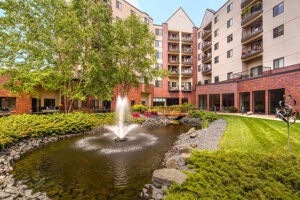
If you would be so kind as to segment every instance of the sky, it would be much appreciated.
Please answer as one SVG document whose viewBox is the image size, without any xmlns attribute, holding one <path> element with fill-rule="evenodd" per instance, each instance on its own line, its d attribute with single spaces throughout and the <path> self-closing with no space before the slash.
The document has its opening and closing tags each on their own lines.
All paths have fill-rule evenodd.
<svg viewBox="0 0 300 200">
<path fill-rule="evenodd" d="M 208 8 L 216 11 L 228 0 L 125 0 L 127 1 L 141 10 L 149 14 L 153 19 L 155 24 L 161 24 L 167 21 L 170 16 L 175 12 L 176 12 L 179 7 L 182 7 L 193 22 L 197 27 L 199 27 L 206 9 Z"/>
</svg>

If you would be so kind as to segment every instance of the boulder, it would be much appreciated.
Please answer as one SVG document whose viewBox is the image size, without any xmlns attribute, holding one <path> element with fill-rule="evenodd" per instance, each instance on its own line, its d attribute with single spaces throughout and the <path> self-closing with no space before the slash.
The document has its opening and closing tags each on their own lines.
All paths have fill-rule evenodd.
<svg viewBox="0 0 300 200">
<path fill-rule="evenodd" d="M 171 186 L 171 182 L 175 181 L 174 182 L 180 185 L 184 182 L 186 181 L 187 177 L 185 174 L 176 169 L 172 169 L 162 168 L 164 169 L 160 169 L 156 170 L 153 172 L 152 181 L 154 185 L 155 186 L 160 188 L 164 185 L 165 186 Z"/>
<path fill-rule="evenodd" d="M 197 134 L 199 133 L 195 132 L 191 134 L 190 133 L 190 138 L 195 138 L 199 135 Z"/>
<path fill-rule="evenodd" d="M 185 153 L 189 153 L 190 147 L 188 144 L 182 144 L 178 146 L 177 147 L 177 148 L 180 154 Z"/>
<path fill-rule="evenodd" d="M 197 131 L 196 130 L 194 127 L 190 129 L 187 133 L 188 134 L 192 134 Z"/>
<path fill-rule="evenodd" d="M 184 159 L 189 159 L 191 157 L 191 153 L 182 153 L 180 156 Z"/>
<path fill-rule="evenodd" d="M 172 156 L 174 157 L 170 157 L 166 162 L 166 167 L 168 168 L 181 169 L 179 168 L 185 165 L 185 161 L 182 157 L 178 156 Z"/>
</svg>

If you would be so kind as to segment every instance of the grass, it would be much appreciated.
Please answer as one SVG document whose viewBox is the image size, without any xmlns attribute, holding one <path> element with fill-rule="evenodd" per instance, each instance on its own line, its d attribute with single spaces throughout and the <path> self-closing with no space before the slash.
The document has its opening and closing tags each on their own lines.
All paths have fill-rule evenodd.
<svg viewBox="0 0 300 200">
<path fill-rule="evenodd" d="M 300 124 L 296 124 L 292 125 L 290 134 L 291 140 L 291 154 L 287 153 L 287 133 L 286 125 L 281 121 L 234 116 L 221 115 L 218 117 L 227 120 L 227 127 L 220 141 L 218 151 L 194 151 L 191 158 L 188 162 L 190 168 L 194 169 L 194 173 L 188 172 L 188 180 L 181 186 L 173 184 L 168 193 L 167 200 L 190 199 L 300 199 L 300 133 Z"/>
<path fill-rule="evenodd" d="M 272 120 L 246 117 L 223 115 L 218 116 L 224 119 L 227 121 L 227 127 L 225 132 L 219 144 L 219 148 L 226 150 L 249 151 L 256 151 L 273 153 L 276 152 L 287 152 L 287 128 L 285 122 Z M 290 126 L 290 137 L 291 153 L 300 153 L 300 123 L 297 123 Z"/>
</svg>

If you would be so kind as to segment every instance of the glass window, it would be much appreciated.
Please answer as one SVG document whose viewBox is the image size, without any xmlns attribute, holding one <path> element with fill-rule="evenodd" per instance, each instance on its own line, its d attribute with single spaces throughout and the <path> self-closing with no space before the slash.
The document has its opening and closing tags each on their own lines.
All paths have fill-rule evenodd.
<svg viewBox="0 0 300 200">
<path fill-rule="evenodd" d="M 162 52 L 156 52 L 156 58 L 158 59 L 162 59 Z"/>
<path fill-rule="evenodd" d="M 201 48 L 201 42 L 199 42 L 198 45 L 198 50 L 202 49 Z"/>
<path fill-rule="evenodd" d="M 281 2 L 281 3 L 274 7 L 273 10 L 273 17 L 275 17 L 280 14 L 284 12 L 284 2 Z"/>
<path fill-rule="evenodd" d="M 233 3 L 230 3 L 227 7 L 227 13 L 229 13 L 233 8 Z"/>
<path fill-rule="evenodd" d="M 201 59 L 201 54 L 198 54 L 198 61 L 202 60 Z"/>
<path fill-rule="evenodd" d="M 198 72 L 201 72 L 201 65 L 198 65 Z"/>
<path fill-rule="evenodd" d="M 214 46 L 214 50 L 220 49 L 219 48 L 219 43 L 215 43 Z"/>
<path fill-rule="evenodd" d="M 162 69 L 162 64 L 158 63 L 155 64 L 155 69 L 158 70 Z"/>
<path fill-rule="evenodd" d="M 162 80 L 155 80 L 155 87 L 157 87 L 162 88 Z"/>
<path fill-rule="evenodd" d="M 284 35 L 284 25 L 281 25 L 273 29 L 273 38 L 280 37 L 278 36 Z"/>
<path fill-rule="evenodd" d="M 219 15 L 217 15 L 214 19 L 214 23 L 216 24 L 219 20 Z"/>
<path fill-rule="evenodd" d="M 219 82 L 219 76 L 215 76 L 214 78 L 214 82 L 217 83 Z"/>
<path fill-rule="evenodd" d="M 216 29 L 214 32 L 214 37 L 217 37 L 219 34 L 219 29 Z"/>
<path fill-rule="evenodd" d="M 176 82 L 171 82 L 171 86 L 174 87 L 176 87 Z"/>
<path fill-rule="evenodd" d="M 231 19 L 227 21 L 227 28 L 230 28 L 233 24 L 233 19 L 231 17 Z"/>
<path fill-rule="evenodd" d="M 227 36 L 227 43 L 231 42 L 233 39 L 233 34 L 231 34 Z"/>
<path fill-rule="evenodd" d="M 11 111 L 16 109 L 16 99 L 15 97 L 11 98 L 13 97 L 0 97 L 0 111 Z"/>
<path fill-rule="evenodd" d="M 144 16 L 143 21 L 144 23 L 148 24 L 149 23 L 149 19 L 145 17 Z"/>
<path fill-rule="evenodd" d="M 228 74 L 227 72 L 227 80 L 233 79 L 233 72 L 229 72 Z"/>
<path fill-rule="evenodd" d="M 44 107 L 49 108 L 50 109 L 55 108 L 55 99 L 46 99 L 45 97 L 44 102 Z"/>
<path fill-rule="evenodd" d="M 162 29 L 155 29 L 155 35 L 162 36 L 163 34 Z"/>
<path fill-rule="evenodd" d="M 135 15 L 136 14 L 135 11 L 131 10 L 131 14 Z"/>
<path fill-rule="evenodd" d="M 162 47 L 162 41 L 160 40 L 155 40 L 155 47 Z"/>
<path fill-rule="evenodd" d="M 214 58 L 214 63 L 218 63 L 219 61 L 219 56 L 218 56 Z"/>
<path fill-rule="evenodd" d="M 273 62 L 273 68 L 276 69 L 284 67 L 284 57 L 280 57 L 282 58 L 274 59 Z"/>
<path fill-rule="evenodd" d="M 253 77 L 259 76 L 262 75 L 262 66 L 257 66 L 259 67 L 255 67 L 251 68 L 251 71 L 250 76 Z"/>
<path fill-rule="evenodd" d="M 117 0 L 116 1 L 116 8 L 120 10 L 122 10 L 122 3 Z"/>
<path fill-rule="evenodd" d="M 198 38 L 202 37 L 201 36 L 201 32 L 199 30 L 198 34 Z"/>
<path fill-rule="evenodd" d="M 227 52 L 227 58 L 229 58 L 233 56 L 233 50 L 232 49 L 228 51 Z"/>
</svg>

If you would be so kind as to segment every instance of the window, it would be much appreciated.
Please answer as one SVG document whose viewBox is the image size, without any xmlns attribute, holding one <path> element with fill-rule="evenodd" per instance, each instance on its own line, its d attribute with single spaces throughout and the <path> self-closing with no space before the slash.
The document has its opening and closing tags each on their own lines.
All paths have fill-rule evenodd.
<svg viewBox="0 0 300 200">
<path fill-rule="evenodd" d="M 156 58 L 158 59 L 162 59 L 162 52 L 156 52 Z"/>
<path fill-rule="evenodd" d="M 216 24 L 219 20 L 219 15 L 217 15 L 214 19 L 214 23 Z"/>
<path fill-rule="evenodd" d="M 228 51 L 227 52 L 227 58 L 229 58 L 233 56 L 233 50 L 232 49 Z"/>
<path fill-rule="evenodd" d="M 155 80 L 155 87 L 157 87 L 162 88 L 162 80 Z"/>
<path fill-rule="evenodd" d="M 218 63 L 219 61 L 219 56 L 215 57 L 214 58 L 214 63 Z"/>
<path fill-rule="evenodd" d="M 155 29 L 155 35 L 162 36 L 163 34 L 162 29 Z"/>
<path fill-rule="evenodd" d="M 55 108 L 55 99 L 44 99 L 44 107 L 45 107 L 48 108 L 46 107 L 53 109 L 51 108 Z"/>
<path fill-rule="evenodd" d="M 5 111 L 9 111 L 17 109 L 16 108 L 16 98 L 14 97 L 15 98 L 7 97 L 0 97 L 0 112 L 1 110 Z"/>
<path fill-rule="evenodd" d="M 143 21 L 144 23 L 148 24 L 149 23 L 149 19 L 145 17 L 144 16 Z"/>
<path fill-rule="evenodd" d="M 155 69 L 158 70 L 162 69 L 162 64 L 158 63 L 155 64 Z"/>
<path fill-rule="evenodd" d="M 214 50 L 220 49 L 219 48 L 219 43 L 215 43 L 214 46 Z"/>
<path fill-rule="evenodd" d="M 198 32 L 198 38 L 202 37 L 201 36 L 201 32 Z"/>
<path fill-rule="evenodd" d="M 251 68 L 250 72 L 251 70 L 250 76 L 253 77 L 259 76 L 262 75 L 262 66 L 260 66 L 256 67 Z"/>
<path fill-rule="evenodd" d="M 131 10 L 131 14 L 134 15 L 136 14 L 135 11 Z"/>
<path fill-rule="evenodd" d="M 229 72 L 228 74 L 227 72 L 227 80 L 233 79 L 233 72 Z"/>
<path fill-rule="evenodd" d="M 171 82 L 171 87 L 176 87 L 176 82 Z"/>
<path fill-rule="evenodd" d="M 202 49 L 201 48 L 201 42 L 199 42 L 198 45 L 198 50 Z"/>
<path fill-rule="evenodd" d="M 198 54 L 198 61 L 202 60 L 201 59 L 201 54 Z"/>
<path fill-rule="evenodd" d="M 275 17 L 280 14 L 284 12 L 284 2 L 281 2 L 281 3 L 274 7 L 273 10 L 273 17 Z"/>
<path fill-rule="evenodd" d="M 227 7 L 227 13 L 229 13 L 233 8 L 233 3 L 230 3 Z"/>
<path fill-rule="evenodd" d="M 230 28 L 233 24 L 233 19 L 231 17 L 231 19 L 227 21 L 227 28 Z"/>
<path fill-rule="evenodd" d="M 122 10 L 122 6 L 121 2 L 120 2 L 117 0 L 116 1 L 116 8 L 120 10 Z"/>
<path fill-rule="evenodd" d="M 201 72 L 201 65 L 198 65 L 198 72 Z"/>
<path fill-rule="evenodd" d="M 216 29 L 214 32 L 214 37 L 217 37 L 219 34 L 219 29 Z"/>
<path fill-rule="evenodd" d="M 214 82 L 217 83 L 219 82 L 219 76 L 215 76 L 214 78 Z"/>
<path fill-rule="evenodd" d="M 273 29 L 273 38 L 276 38 L 282 35 L 284 35 L 284 25 L 281 25 Z"/>
<path fill-rule="evenodd" d="M 274 59 L 273 62 L 273 69 L 276 69 L 284 67 L 284 57 L 280 57 L 282 58 Z"/>
<path fill-rule="evenodd" d="M 155 47 L 162 47 L 162 41 L 160 40 L 155 40 Z"/>
<path fill-rule="evenodd" d="M 227 43 L 231 42 L 233 39 L 233 34 L 231 34 L 227 36 Z"/>
</svg>

